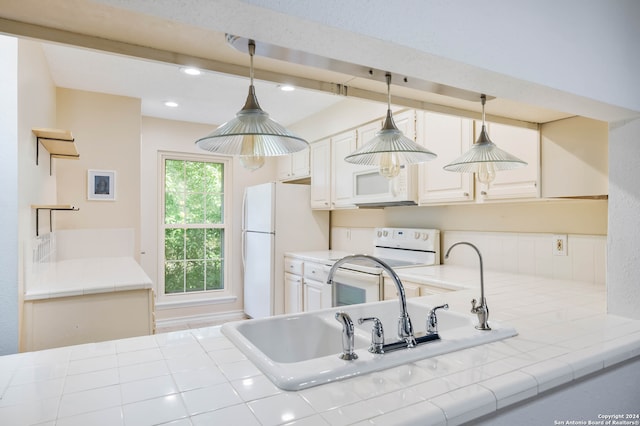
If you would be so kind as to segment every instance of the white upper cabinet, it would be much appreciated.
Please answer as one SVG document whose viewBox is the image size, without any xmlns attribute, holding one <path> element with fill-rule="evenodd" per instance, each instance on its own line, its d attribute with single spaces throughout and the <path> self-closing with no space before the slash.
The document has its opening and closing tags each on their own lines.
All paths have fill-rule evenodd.
<svg viewBox="0 0 640 426">
<path fill-rule="evenodd" d="M 476 201 L 483 201 L 513 199 L 531 199 L 540 197 L 540 135 L 539 130 L 494 123 L 487 123 L 487 131 L 492 142 L 502 149 L 528 163 L 527 166 L 511 170 L 496 172 L 495 180 L 488 187 L 476 181 Z M 476 120 L 475 127 L 476 138 L 481 129 L 482 123 Z"/>
<path fill-rule="evenodd" d="M 344 158 L 356 150 L 357 133 L 354 129 L 340 134 L 331 138 L 331 209 L 346 208 L 355 208 L 353 201 L 353 175 L 354 171 L 362 169 L 362 166 L 354 165 L 345 161 Z"/>
<path fill-rule="evenodd" d="M 361 167 L 347 162 L 343 159 L 351 153 L 356 150 L 356 131 L 352 130 L 311 144 L 311 208 L 316 209 L 330 209 L 355 208 L 353 201 L 353 172 Z"/>
<path fill-rule="evenodd" d="M 310 204 L 313 209 L 331 209 L 331 139 L 325 139 L 318 142 L 311 144 L 311 175 Z"/>
<path fill-rule="evenodd" d="M 467 151 L 473 143 L 473 120 L 449 115 L 427 112 L 419 112 L 417 118 L 417 127 L 418 141 L 429 150 L 437 154 L 437 159 L 419 164 L 419 204 L 422 205 L 467 202 L 474 200 L 474 175 L 445 171 L 443 167 Z"/>
<path fill-rule="evenodd" d="M 278 180 L 282 181 L 295 180 L 310 177 L 310 149 L 308 148 L 292 154 L 278 157 L 277 170 L 277 174 Z"/>
</svg>

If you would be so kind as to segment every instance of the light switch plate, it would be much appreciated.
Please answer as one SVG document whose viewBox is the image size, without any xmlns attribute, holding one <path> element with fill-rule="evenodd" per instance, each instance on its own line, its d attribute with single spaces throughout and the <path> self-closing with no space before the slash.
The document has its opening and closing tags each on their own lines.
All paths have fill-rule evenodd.
<svg viewBox="0 0 640 426">
<path fill-rule="evenodd" d="M 567 256 L 567 235 L 553 235 L 553 256 Z"/>
</svg>

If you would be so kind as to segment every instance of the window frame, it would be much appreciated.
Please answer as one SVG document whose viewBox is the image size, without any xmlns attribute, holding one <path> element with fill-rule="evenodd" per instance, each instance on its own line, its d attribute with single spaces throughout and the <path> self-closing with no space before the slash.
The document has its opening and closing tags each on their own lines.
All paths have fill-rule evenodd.
<svg viewBox="0 0 640 426">
<path fill-rule="evenodd" d="M 228 302 L 229 298 L 235 296 L 231 278 L 232 263 L 230 254 L 232 250 L 232 225 L 231 221 L 232 197 L 231 171 L 232 161 L 228 157 L 168 152 L 161 152 L 158 159 L 159 180 L 158 189 L 158 224 L 157 233 L 158 237 L 157 300 L 159 304 L 177 304 L 193 302 L 213 301 Z M 224 289 L 220 290 L 199 291 L 178 293 L 165 293 L 165 192 L 166 160 L 218 163 L 223 164 L 223 207 L 222 224 L 216 224 L 211 228 L 223 229 L 224 234 L 223 251 L 224 249 L 223 276 Z M 197 224 L 193 228 L 210 228 L 206 225 Z"/>
</svg>

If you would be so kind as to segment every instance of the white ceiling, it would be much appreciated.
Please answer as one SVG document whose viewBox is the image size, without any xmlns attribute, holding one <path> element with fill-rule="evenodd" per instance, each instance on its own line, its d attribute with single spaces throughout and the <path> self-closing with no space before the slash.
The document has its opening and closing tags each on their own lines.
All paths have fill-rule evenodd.
<svg viewBox="0 0 640 426">
<path fill-rule="evenodd" d="M 85 49 L 53 44 L 42 44 L 54 84 L 59 87 L 132 97 L 141 99 L 142 115 L 167 119 L 218 125 L 232 118 L 242 107 L 246 98 L 250 81 L 248 76 L 244 78 L 207 71 L 198 76 L 191 76 L 181 72 L 180 66 L 155 62 Z M 340 96 L 323 92 L 300 89 L 290 92 L 281 91 L 278 84 L 255 80 L 256 93 L 261 106 L 275 120 L 287 126 L 343 100 Z M 173 108 L 163 105 L 167 101 L 177 102 L 180 106 Z M 256 64 L 261 60 L 254 57 Z"/>
</svg>

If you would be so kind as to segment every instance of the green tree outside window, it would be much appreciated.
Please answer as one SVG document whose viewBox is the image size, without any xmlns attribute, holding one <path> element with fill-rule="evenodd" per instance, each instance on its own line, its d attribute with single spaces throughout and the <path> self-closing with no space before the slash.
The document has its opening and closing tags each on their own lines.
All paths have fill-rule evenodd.
<svg viewBox="0 0 640 426">
<path fill-rule="evenodd" d="M 224 164 L 213 162 L 164 159 L 164 272 L 165 294 L 172 294 L 224 290 L 224 174 Z"/>
</svg>

